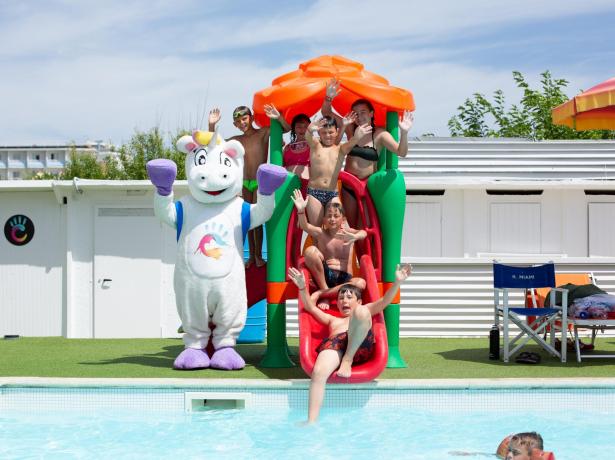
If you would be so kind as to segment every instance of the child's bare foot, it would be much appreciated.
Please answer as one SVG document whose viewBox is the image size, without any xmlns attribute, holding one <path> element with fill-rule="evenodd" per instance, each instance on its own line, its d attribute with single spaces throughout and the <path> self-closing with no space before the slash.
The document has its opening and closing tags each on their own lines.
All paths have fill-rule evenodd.
<svg viewBox="0 0 615 460">
<path fill-rule="evenodd" d="M 300 421 L 296 422 L 296 425 L 302 427 L 306 427 L 311 425 L 315 423 L 315 421 L 303 420 L 305 421 Z"/>
<path fill-rule="evenodd" d="M 349 378 L 351 375 L 352 370 L 351 369 L 352 365 L 351 361 L 342 360 L 339 368 L 337 372 L 337 375 L 342 378 Z"/>
<path fill-rule="evenodd" d="M 255 262 L 255 259 L 252 257 L 250 257 L 245 263 L 245 267 L 246 269 L 251 267 Z"/>
<path fill-rule="evenodd" d="M 256 256 L 255 258 L 255 262 L 256 266 L 260 268 L 266 264 L 266 261 L 260 256 Z"/>
</svg>

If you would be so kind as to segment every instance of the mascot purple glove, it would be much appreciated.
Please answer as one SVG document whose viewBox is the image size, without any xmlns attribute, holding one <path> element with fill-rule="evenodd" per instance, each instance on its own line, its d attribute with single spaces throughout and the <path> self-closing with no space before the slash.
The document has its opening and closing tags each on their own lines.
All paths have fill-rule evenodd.
<svg viewBox="0 0 615 460">
<path fill-rule="evenodd" d="M 257 171 L 257 176 L 258 190 L 262 195 L 269 196 L 275 192 L 284 182 L 287 176 L 287 170 L 282 167 L 271 164 L 261 164 Z"/>
<path fill-rule="evenodd" d="M 163 196 L 167 196 L 171 194 L 173 184 L 177 174 L 177 166 L 173 161 L 166 159 L 156 159 L 147 162 L 146 167 L 149 178 L 156 188 L 159 195 Z"/>
</svg>

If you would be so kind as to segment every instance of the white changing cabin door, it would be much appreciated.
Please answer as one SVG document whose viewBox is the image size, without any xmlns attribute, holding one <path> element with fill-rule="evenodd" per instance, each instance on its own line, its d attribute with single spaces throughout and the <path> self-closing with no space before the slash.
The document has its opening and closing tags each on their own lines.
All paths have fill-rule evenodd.
<svg viewBox="0 0 615 460">
<path fill-rule="evenodd" d="M 161 266 L 162 238 L 161 224 L 154 215 L 152 208 L 127 207 L 97 207 L 95 212 L 94 283 L 94 328 L 94 338 L 161 338 Z"/>
</svg>

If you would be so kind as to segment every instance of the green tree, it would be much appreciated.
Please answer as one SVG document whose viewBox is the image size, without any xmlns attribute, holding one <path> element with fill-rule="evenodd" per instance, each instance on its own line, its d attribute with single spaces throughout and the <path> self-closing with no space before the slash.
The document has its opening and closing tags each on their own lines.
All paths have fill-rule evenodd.
<svg viewBox="0 0 615 460">
<path fill-rule="evenodd" d="M 128 143 L 123 145 L 119 148 L 117 157 L 111 156 L 99 162 L 94 154 L 86 153 L 78 153 L 75 147 L 72 147 L 69 156 L 69 160 L 64 170 L 57 175 L 46 173 L 33 174 L 32 179 L 52 179 L 69 180 L 75 177 L 86 179 L 128 180 L 143 180 L 148 178 L 145 165 L 150 160 L 160 158 L 172 159 L 177 165 L 178 172 L 177 179 L 185 179 L 185 154 L 178 151 L 175 147 L 176 140 L 187 132 L 179 131 L 173 135 L 168 135 L 169 142 L 166 142 L 159 128 L 155 127 L 145 132 L 136 131 Z"/>
<path fill-rule="evenodd" d="M 105 169 L 103 164 L 97 161 L 96 155 L 92 153 L 77 153 L 76 148 L 73 146 L 70 151 L 69 158 L 64 170 L 59 175 L 58 179 L 71 179 L 75 177 L 91 179 L 106 179 L 106 174 Z"/>
<path fill-rule="evenodd" d="M 184 166 L 185 155 L 174 147 L 177 139 L 187 133 L 184 131 L 177 132 L 174 136 L 169 135 L 170 142 L 166 142 L 159 129 L 155 127 L 146 132 L 141 132 L 137 131 L 132 137 L 128 143 L 120 147 L 118 163 L 108 165 L 109 171 L 113 173 L 114 177 L 108 177 L 115 179 L 136 180 L 148 178 L 145 165 L 148 161 L 159 158 L 164 158 L 172 160 L 177 164 L 178 172 L 177 179 L 185 179 L 185 164 Z M 114 162 L 111 159 L 109 163 Z"/>
<path fill-rule="evenodd" d="M 615 131 L 577 131 L 565 126 L 553 125 L 551 117 L 551 109 L 570 99 L 564 92 L 569 82 L 564 79 L 554 79 L 548 70 L 541 74 L 541 86 L 538 90 L 531 88 L 521 73 L 517 71 L 513 71 L 513 77 L 518 88 L 523 91 L 523 95 L 519 103 L 507 108 L 504 93 L 500 90 L 495 91 L 492 102 L 480 93 L 473 94 L 472 98 L 467 98 L 462 105 L 458 107 L 458 113 L 449 119 L 448 126 L 452 136 L 481 137 L 517 137 L 532 138 L 537 140 L 550 139 L 615 139 Z"/>
</svg>

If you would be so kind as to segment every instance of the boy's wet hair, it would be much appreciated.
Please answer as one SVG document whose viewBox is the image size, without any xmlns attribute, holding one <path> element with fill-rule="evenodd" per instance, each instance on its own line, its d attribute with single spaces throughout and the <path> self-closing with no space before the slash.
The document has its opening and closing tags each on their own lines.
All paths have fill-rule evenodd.
<svg viewBox="0 0 615 460">
<path fill-rule="evenodd" d="M 361 300 L 362 296 L 362 290 L 360 289 L 356 286 L 352 284 L 348 283 L 347 283 L 343 285 L 339 288 L 338 295 L 343 295 L 347 292 L 351 292 L 350 293 L 355 295 L 357 299 L 357 300 Z"/>
<path fill-rule="evenodd" d="M 528 454 L 534 449 L 544 450 L 543 439 L 539 433 L 535 432 L 521 432 L 523 433 L 518 433 L 513 436 L 510 441 L 509 447 L 522 448 L 526 449 Z"/>
<path fill-rule="evenodd" d="M 240 118 L 246 115 L 248 115 L 252 116 L 252 113 L 250 108 L 246 106 L 240 106 L 236 108 L 235 108 L 232 116 L 234 120 L 238 118 Z"/>
<path fill-rule="evenodd" d="M 342 204 L 336 201 L 335 202 L 331 200 L 325 204 L 324 211 L 325 215 L 326 214 L 329 208 L 337 209 L 339 211 L 342 216 L 345 216 L 345 212 L 343 207 Z"/>
<path fill-rule="evenodd" d="M 333 127 L 337 129 L 337 124 L 334 118 L 328 115 L 327 115 L 323 117 L 323 120 L 325 120 L 325 122 L 322 128 L 329 128 Z"/>
<path fill-rule="evenodd" d="M 291 123 L 291 129 L 290 136 L 291 142 L 295 142 L 297 137 L 295 131 L 296 124 L 300 122 L 305 122 L 309 125 L 311 122 L 310 118 L 305 114 L 301 113 L 303 114 L 299 114 L 294 117 Z"/>
</svg>

